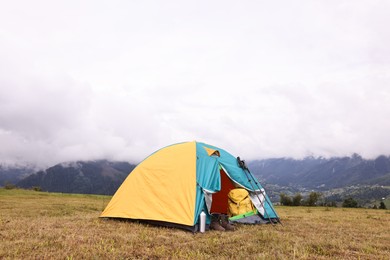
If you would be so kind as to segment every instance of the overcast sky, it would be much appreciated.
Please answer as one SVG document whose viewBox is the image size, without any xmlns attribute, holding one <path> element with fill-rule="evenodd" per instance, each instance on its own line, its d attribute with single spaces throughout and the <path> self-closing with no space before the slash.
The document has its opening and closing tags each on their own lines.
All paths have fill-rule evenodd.
<svg viewBox="0 0 390 260">
<path fill-rule="evenodd" d="M 247 160 L 285 156 L 299 158 L 310 155 L 330 157 L 358 153 L 367 158 L 390 153 L 390 0 L 257 1 L 127 1 L 48 1 L 10 1 L 0 0 L 0 163 L 32 162 L 42 166 L 67 161 L 105 158 L 138 162 L 159 148 L 178 142 L 198 140 L 220 147 Z"/>
</svg>

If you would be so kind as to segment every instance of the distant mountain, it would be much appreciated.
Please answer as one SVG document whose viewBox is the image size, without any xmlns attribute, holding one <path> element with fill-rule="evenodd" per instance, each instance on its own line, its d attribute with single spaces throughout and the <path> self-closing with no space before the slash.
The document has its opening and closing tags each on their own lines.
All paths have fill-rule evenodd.
<svg viewBox="0 0 390 260">
<path fill-rule="evenodd" d="M 371 160 L 364 159 L 355 153 L 352 157 L 322 158 L 309 157 L 299 160 L 288 158 L 279 158 L 250 161 L 247 164 L 252 173 L 259 179 L 273 201 L 279 201 L 279 196 L 281 192 L 292 194 L 299 192 L 306 195 L 313 190 L 322 192 L 325 198 L 341 201 L 345 196 L 351 196 L 365 198 L 367 202 L 387 197 L 390 193 L 390 157 L 380 156 Z M 0 164 L 0 186 L 3 179 L 22 188 L 40 187 L 44 191 L 56 192 L 112 195 L 128 175 L 137 166 L 124 162 L 113 162 L 105 160 L 98 161 L 81 161 L 58 164 L 45 170 L 34 173 L 28 167 L 19 169 L 11 168 L 3 169 Z"/>
<path fill-rule="evenodd" d="M 4 186 L 7 184 L 15 184 L 27 176 L 32 174 L 36 171 L 36 167 L 35 166 L 27 165 L 19 166 L 21 165 L 1 165 L 0 163 L 0 187 Z"/>
<path fill-rule="evenodd" d="M 17 183 L 18 187 L 25 188 L 40 187 L 43 191 L 68 193 L 99 194 L 112 195 L 118 188 L 131 171 L 135 168 L 135 166 L 126 162 L 112 162 L 104 160 L 98 161 L 79 161 L 75 162 L 58 164 L 43 171 L 40 171 L 25 178 Z"/>
<path fill-rule="evenodd" d="M 312 189 L 318 189 L 322 188 L 325 190 L 355 185 L 381 185 L 386 186 L 390 185 L 390 157 L 384 156 L 380 156 L 372 160 L 367 160 L 356 154 L 350 157 L 346 157 L 328 158 L 330 159 L 309 157 L 301 160 L 297 160 L 289 158 L 267 159 L 248 162 L 248 166 L 252 173 L 256 175 L 261 180 L 267 183 L 274 184 L 281 186 L 302 187 Z"/>
</svg>

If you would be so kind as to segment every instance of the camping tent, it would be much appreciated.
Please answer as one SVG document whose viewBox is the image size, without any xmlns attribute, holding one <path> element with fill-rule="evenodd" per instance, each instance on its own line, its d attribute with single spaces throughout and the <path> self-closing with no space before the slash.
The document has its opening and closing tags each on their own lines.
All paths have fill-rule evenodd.
<svg viewBox="0 0 390 260">
<path fill-rule="evenodd" d="M 210 213 L 227 213 L 228 203 L 227 195 L 230 190 L 239 187 L 247 190 L 256 209 L 254 214 L 248 218 L 248 222 L 257 223 L 277 222 L 279 218 L 263 188 L 246 167 L 240 167 L 240 161 L 224 150 L 204 143 L 194 141 L 175 144 L 161 149 L 152 154 L 139 164 L 124 181 L 102 213 L 101 217 L 130 219 L 145 221 L 151 223 L 179 227 L 195 231 L 199 230 L 199 215 L 203 210 L 206 214 L 206 224 L 210 224 Z M 240 222 L 246 222 L 244 217 Z"/>
</svg>

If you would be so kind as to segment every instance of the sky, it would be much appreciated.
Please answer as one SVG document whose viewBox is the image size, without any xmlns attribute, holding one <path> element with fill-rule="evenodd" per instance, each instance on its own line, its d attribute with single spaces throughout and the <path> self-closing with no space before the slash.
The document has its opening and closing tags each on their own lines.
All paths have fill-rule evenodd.
<svg viewBox="0 0 390 260">
<path fill-rule="evenodd" d="M 222 148 L 234 155 L 249 160 L 282 157 L 302 158 L 308 156 L 343 156 L 357 153 L 366 158 L 373 158 L 381 154 L 390 155 L 390 5 L 390 1 L 383 0 L 221 1 L 138 1 L 20 0 L 10 1 L 0 0 L 0 163 L 11 164 L 33 163 L 47 167 L 65 161 L 102 159 L 121 160 L 137 163 L 156 150 L 174 143 L 197 140 Z"/>
</svg>

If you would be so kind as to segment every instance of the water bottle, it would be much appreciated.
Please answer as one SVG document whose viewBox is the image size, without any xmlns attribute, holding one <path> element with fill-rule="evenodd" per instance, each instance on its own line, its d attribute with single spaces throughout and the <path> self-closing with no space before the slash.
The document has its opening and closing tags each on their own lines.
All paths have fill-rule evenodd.
<svg viewBox="0 0 390 260">
<path fill-rule="evenodd" d="M 200 214 L 200 232 L 203 233 L 205 232 L 206 222 L 206 214 L 202 211 Z"/>
</svg>

